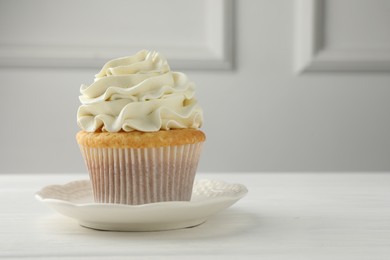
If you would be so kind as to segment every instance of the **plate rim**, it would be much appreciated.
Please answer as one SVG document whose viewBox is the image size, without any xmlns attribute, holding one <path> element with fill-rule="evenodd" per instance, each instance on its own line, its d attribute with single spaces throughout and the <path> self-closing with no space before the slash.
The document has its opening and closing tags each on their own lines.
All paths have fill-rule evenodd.
<svg viewBox="0 0 390 260">
<path fill-rule="evenodd" d="M 77 203 L 66 200 L 58 199 L 47 197 L 43 197 L 41 194 L 42 191 L 51 187 L 63 187 L 71 184 L 77 182 L 91 182 L 87 179 L 81 179 L 70 181 L 66 183 L 62 184 L 53 184 L 47 185 L 43 187 L 38 191 L 34 194 L 36 199 L 41 202 L 45 203 L 54 204 L 61 204 L 74 207 L 81 208 L 90 207 L 94 208 L 98 207 L 102 208 L 113 208 L 111 207 L 120 208 L 139 208 L 141 209 L 146 208 L 167 206 L 171 207 L 173 206 L 178 208 L 192 206 L 192 207 L 201 206 L 208 204 L 220 203 L 226 201 L 236 201 L 246 196 L 248 192 L 247 186 L 239 183 L 232 183 L 225 181 L 221 180 L 204 178 L 204 179 L 195 180 L 195 183 L 203 181 L 214 182 L 238 186 L 241 191 L 232 195 L 224 195 L 217 197 L 209 197 L 209 198 L 196 201 L 172 201 L 158 202 L 135 205 L 131 205 L 115 203 L 99 203 L 95 202 L 81 203 Z"/>
<path fill-rule="evenodd" d="M 58 199 L 43 197 L 39 194 L 42 190 L 51 186 L 63 186 L 79 180 L 72 181 L 62 185 L 49 185 L 44 187 L 39 191 L 35 193 L 35 197 L 42 202 L 62 215 L 69 217 L 77 221 L 80 226 L 99 230 L 114 231 L 160 231 L 178 229 L 197 226 L 207 221 L 209 217 L 233 205 L 248 193 L 248 189 L 242 184 L 234 183 L 218 180 L 203 179 L 195 181 L 213 181 L 219 183 L 231 185 L 238 186 L 238 191 L 227 195 L 223 194 L 218 197 L 205 197 L 201 199 L 193 201 L 176 201 L 160 202 L 137 205 L 132 205 L 108 203 L 80 203 Z M 163 214 L 163 218 L 156 217 L 154 213 L 158 212 Z M 89 211 L 94 211 L 101 214 L 90 216 Z"/>
</svg>

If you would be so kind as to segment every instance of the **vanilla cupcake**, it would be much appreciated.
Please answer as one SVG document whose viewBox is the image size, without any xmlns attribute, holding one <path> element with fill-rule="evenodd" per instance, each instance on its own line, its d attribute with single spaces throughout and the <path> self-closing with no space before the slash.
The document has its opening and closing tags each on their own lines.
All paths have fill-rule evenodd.
<svg viewBox="0 0 390 260">
<path fill-rule="evenodd" d="M 143 50 L 133 56 L 116 59 L 107 62 L 96 76 L 94 82 L 90 85 L 82 85 L 80 89 L 81 94 L 80 99 L 82 104 L 79 108 L 77 114 L 77 121 L 82 131 L 78 132 L 76 137 L 87 166 L 93 189 L 95 202 L 104 203 L 117 203 L 134 205 L 165 201 L 188 201 L 191 197 L 192 189 L 202 145 L 205 140 L 205 134 L 199 130 L 203 122 L 202 111 L 194 96 L 195 85 L 183 73 L 171 71 L 167 62 L 159 53 Z"/>
</svg>

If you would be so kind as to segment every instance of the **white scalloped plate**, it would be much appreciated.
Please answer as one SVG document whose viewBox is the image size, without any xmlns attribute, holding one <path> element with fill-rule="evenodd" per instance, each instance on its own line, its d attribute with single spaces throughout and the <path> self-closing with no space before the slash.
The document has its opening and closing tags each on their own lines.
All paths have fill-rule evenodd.
<svg viewBox="0 0 390 260">
<path fill-rule="evenodd" d="M 36 198 L 55 210 L 64 215 L 78 220 L 79 224 L 82 226 L 100 230 L 125 231 L 152 231 L 177 229 L 196 226 L 202 224 L 212 215 L 232 205 L 247 194 L 248 190 L 243 184 L 231 184 L 221 181 L 204 179 L 195 182 L 191 201 L 181 201 L 163 202 L 138 205 L 128 205 L 114 204 L 94 203 L 93 198 L 91 184 L 89 180 L 84 180 L 74 181 L 64 185 L 54 185 L 46 186 L 36 193 Z"/>
</svg>

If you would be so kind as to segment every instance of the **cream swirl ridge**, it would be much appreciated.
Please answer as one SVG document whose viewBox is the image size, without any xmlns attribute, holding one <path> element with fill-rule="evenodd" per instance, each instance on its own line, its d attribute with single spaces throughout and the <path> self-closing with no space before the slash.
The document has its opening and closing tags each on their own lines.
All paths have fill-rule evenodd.
<svg viewBox="0 0 390 260">
<path fill-rule="evenodd" d="M 95 81 L 90 85 L 83 85 L 79 88 L 81 93 L 80 100 L 82 104 L 79 108 L 77 114 L 77 122 L 81 129 L 90 132 L 99 130 L 113 132 L 125 131 L 129 132 L 135 130 L 146 132 L 152 132 L 177 128 L 198 128 L 202 125 L 203 119 L 202 111 L 195 98 L 195 84 L 183 73 L 171 71 L 167 62 L 159 53 L 143 50 L 133 56 L 116 59 L 107 62 L 99 73 L 95 75 Z"/>
</svg>

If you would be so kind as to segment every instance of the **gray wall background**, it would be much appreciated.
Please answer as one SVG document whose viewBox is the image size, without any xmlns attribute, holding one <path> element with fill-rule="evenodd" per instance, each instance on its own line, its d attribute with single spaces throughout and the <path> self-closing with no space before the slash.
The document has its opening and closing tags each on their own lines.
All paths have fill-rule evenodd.
<svg viewBox="0 0 390 260">
<path fill-rule="evenodd" d="M 203 129 L 207 136 L 199 171 L 207 172 L 268 171 L 390 171 L 390 74 L 386 72 L 320 72 L 296 74 L 294 66 L 295 61 L 296 17 L 296 1 L 272 0 L 256 1 L 234 1 L 234 70 L 185 70 L 191 79 L 196 82 L 198 99 L 204 109 L 205 121 Z M 52 68 L 23 66 L 19 67 L 3 65 L 0 69 L 0 114 L 1 118 L 0 135 L 0 173 L 12 172 L 84 172 L 85 168 L 74 137 L 78 129 L 76 122 L 76 112 L 79 105 L 78 97 L 80 84 L 91 82 L 99 67 L 85 68 Z M 22 25 L 28 31 L 29 23 L 21 19 L 20 24 L 7 24 L 1 21 L 0 32 L 7 33 Z M 2 1 L 0 5 L 11 4 L 18 5 L 17 1 Z M 127 1 L 128 9 L 137 1 Z M 18 12 L 29 12 L 19 5 Z M 386 30 L 387 22 L 381 29 Z M 72 29 L 66 33 L 72 34 Z M 8 40 L 3 38 L 2 43 Z"/>
</svg>

